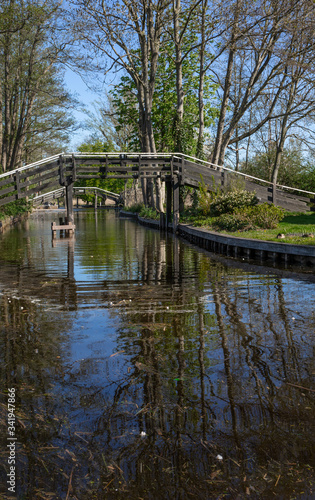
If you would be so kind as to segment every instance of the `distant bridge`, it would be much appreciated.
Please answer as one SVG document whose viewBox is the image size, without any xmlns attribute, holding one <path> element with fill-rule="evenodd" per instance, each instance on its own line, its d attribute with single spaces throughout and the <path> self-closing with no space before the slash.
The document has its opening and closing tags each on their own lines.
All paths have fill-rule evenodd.
<svg viewBox="0 0 315 500">
<path fill-rule="evenodd" d="M 110 199 L 116 202 L 116 203 L 120 201 L 122 195 L 94 186 L 73 186 L 73 194 L 77 196 L 84 194 L 90 194 L 87 192 L 91 191 L 95 194 L 98 194 L 104 198 Z M 39 205 L 43 203 L 52 201 L 66 196 L 66 191 L 65 187 L 60 187 L 60 188 L 44 193 L 36 195 L 32 199 L 33 205 Z"/>
<path fill-rule="evenodd" d="M 66 196 L 66 204 L 68 219 L 73 221 L 73 203 L 74 183 L 81 179 L 155 179 L 159 178 L 165 182 L 166 188 L 166 224 L 169 220 L 173 211 L 173 224 L 175 230 L 179 221 L 179 190 L 180 186 L 198 187 L 201 174 L 205 183 L 211 188 L 214 179 L 216 186 L 226 186 L 231 182 L 235 182 L 236 176 L 244 179 L 244 188 L 250 191 L 254 191 L 261 202 L 273 203 L 291 211 L 310 211 L 310 204 L 314 202 L 315 193 L 276 184 L 235 171 L 229 168 L 220 166 L 182 154 L 116 153 L 62 153 L 0 175 L 0 206 L 12 201 L 25 198 L 35 199 L 55 190 L 63 189 Z M 86 189 L 81 186 L 77 189 Z"/>
</svg>

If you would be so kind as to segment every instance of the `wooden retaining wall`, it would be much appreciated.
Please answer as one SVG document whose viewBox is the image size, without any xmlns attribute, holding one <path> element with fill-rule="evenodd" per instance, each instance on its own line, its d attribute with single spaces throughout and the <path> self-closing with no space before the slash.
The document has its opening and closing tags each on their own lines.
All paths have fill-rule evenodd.
<svg viewBox="0 0 315 500">
<path fill-rule="evenodd" d="M 261 240 L 223 235 L 206 229 L 196 228 L 187 224 L 179 224 L 177 230 L 177 234 L 192 243 L 211 252 L 234 258 L 246 260 L 255 260 L 262 264 L 266 263 L 295 264 L 305 267 L 311 266 L 315 266 L 315 246 L 307 245 L 299 245 L 286 243 L 270 242 Z M 128 217 L 137 218 L 140 224 L 156 229 L 160 229 L 160 225 L 159 221 L 142 218 L 135 214 L 128 213 L 121 210 L 120 215 Z M 168 231 L 172 232 L 174 227 L 170 223 Z"/>
<path fill-rule="evenodd" d="M 274 263 L 295 264 L 306 266 L 315 266 L 315 246 L 307 245 L 300 245 L 285 243 L 269 242 L 261 240 L 222 235 L 205 229 L 197 228 L 184 224 L 179 224 L 178 229 L 178 234 L 192 243 L 212 252 L 232 257 L 257 260 L 261 263 L 269 261 L 273 261 Z"/>
</svg>

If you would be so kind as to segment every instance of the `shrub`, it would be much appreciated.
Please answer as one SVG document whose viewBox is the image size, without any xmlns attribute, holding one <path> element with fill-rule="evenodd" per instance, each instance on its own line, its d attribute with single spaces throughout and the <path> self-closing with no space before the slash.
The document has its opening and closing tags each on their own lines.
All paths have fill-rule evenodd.
<svg viewBox="0 0 315 500">
<path fill-rule="evenodd" d="M 147 219 L 157 219 L 159 218 L 159 214 L 156 211 L 156 210 L 150 207 L 147 207 L 143 206 L 140 211 L 139 214 L 139 216 Z"/>
<path fill-rule="evenodd" d="M 217 230 L 223 230 L 232 232 L 237 231 L 244 231 L 254 229 L 254 226 L 250 218 L 246 214 L 241 211 L 231 214 L 223 214 L 215 219 L 212 224 L 213 228 Z"/>
<path fill-rule="evenodd" d="M 131 206 L 126 209 L 126 210 L 131 212 L 134 213 L 140 213 L 140 211 L 144 208 L 144 204 L 142 203 L 138 203 L 136 204 Z"/>
<path fill-rule="evenodd" d="M 229 213 L 223 214 L 216 218 L 213 222 L 212 226 L 217 230 L 236 231 L 246 231 L 259 228 L 270 229 L 276 228 L 278 224 L 284 216 L 284 209 L 265 203 L 264 204 L 251 207 L 246 207 L 236 210 L 233 214 Z"/>
<path fill-rule="evenodd" d="M 249 217 L 253 217 L 253 221 L 255 225 L 261 228 L 270 229 L 276 228 L 279 223 L 284 217 L 285 213 L 283 209 L 272 204 L 264 203 L 257 206 L 252 209 L 249 213 Z"/>
<path fill-rule="evenodd" d="M 227 180 L 227 184 L 223 189 L 224 193 L 231 192 L 239 191 L 247 189 L 246 188 L 246 182 L 244 177 L 236 173 L 229 172 L 228 175 Z"/>
<path fill-rule="evenodd" d="M 217 197 L 221 195 L 220 187 L 217 187 L 215 183 L 214 177 L 212 175 L 212 189 L 207 185 L 205 183 L 201 174 L 200 173 L 201 182 L 199 183 L 198 200 L 199 207 L 203 215 L 209 215 L 212 204 Z"/>
<path fill-rule="evenodd" d="M 250 207 L 257 205 L 258 199 L 255 193 L 244 190 L 235 190 L 220 195 L 211 203 L 210 212 L 211 216 L 217 216 L 228 213 L 232 213 L 241 208 Z"/>
<path fill-rule="evenodd" d="M 29 201 L 24 200 L 26 199 L 22 199 L 20 200 L 14 201 L 2 206 L 0 209 L 0 220 L 12 216 L 16 216 L 30 211 L 32 207 L 32 203 Z"/>
</svg>

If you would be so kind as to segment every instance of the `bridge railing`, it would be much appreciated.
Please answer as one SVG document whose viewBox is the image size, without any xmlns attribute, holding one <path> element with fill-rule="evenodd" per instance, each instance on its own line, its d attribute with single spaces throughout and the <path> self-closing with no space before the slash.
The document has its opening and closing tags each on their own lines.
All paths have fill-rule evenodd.
<svg viewBox="0 0 315 500">
<path fill-rule="evenodd" d="M 157 177 L 157 175 L 168 176 L 179 175 L 181 184 L 198 187 L 201 174 L 205 182 L 211 186 L 213 178 L 217 185 L 224 186 L 228 184 L 232 175 L 244 179 L 246 190 L 255 191 L 260 200 L 278 204 L 289 210 L 307 210 L 310 203 L 315 197 L 314 192 L 288 186 L 272 183 L 260 178 L 236 171 L 231 168 L 214 164 L 208 161 L 178 153 L 149 153 L 109 152 L 92 152 L 76 153 L 62 153 L 49 157 L 0 175 L 0 206 L 11 201 L 27 197 L 37 197 L 73 182 L 77 179 L 110 178 L 122 178 Z"/>
<path fill-rule="evenodd" d="M 59 182 L 59 161 L 60 155 L 55 155 L 50 157 L 16 169 L 4 173 L 0 175 L 0 206 L 19 199 L 30 197 L 39 192 L 47 191 L 52 188 L 58 186 Z"/>
<path fill-rule="evenodd" d="M 35 205 L 39 205 L 46 202 L 60 198 L 64 197 L 66 193 L 65 187 L 61 187 L 61 188 L 32 197 L 32 201 Z M 93 191 L 97 193 L 117 201 L 120 199 L 120 195 L 116 193 L 100 188 L 96 186 L 74 186 L 73 190 L 76 195 L 80 194 L 84 194 L 88 191 Z"/>
</svg>

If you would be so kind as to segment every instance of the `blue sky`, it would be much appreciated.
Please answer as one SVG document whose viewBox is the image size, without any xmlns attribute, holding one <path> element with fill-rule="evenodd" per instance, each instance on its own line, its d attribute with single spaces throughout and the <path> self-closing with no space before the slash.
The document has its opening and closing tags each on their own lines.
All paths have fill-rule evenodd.
<svg viewBox="0 0 315 500">
<path fill-rule="evenodd" d="M 99 95 L 88 88 L 88 87 L 81 77 L 76 73 L 69 69 L 67 69 L 64 76 L 64 80 L 66 85 L 70 92 L 74 94 L 76 98 L 80 101 L 81 105 L 87 107 L 92 106 L 92 103 L 99 98 Z M 77 132 L 73 134 L 73 137 L 71 141 L 70 148 L 71 151 L 75 151 L 78 145 L 86 139 L 90 135 L 90 131 L 80 128 Z M 79 109 L 73 111 L 74 118 L 79 122 L 83 124 L 86 119 L 85 113 Z"/>
</svg>

